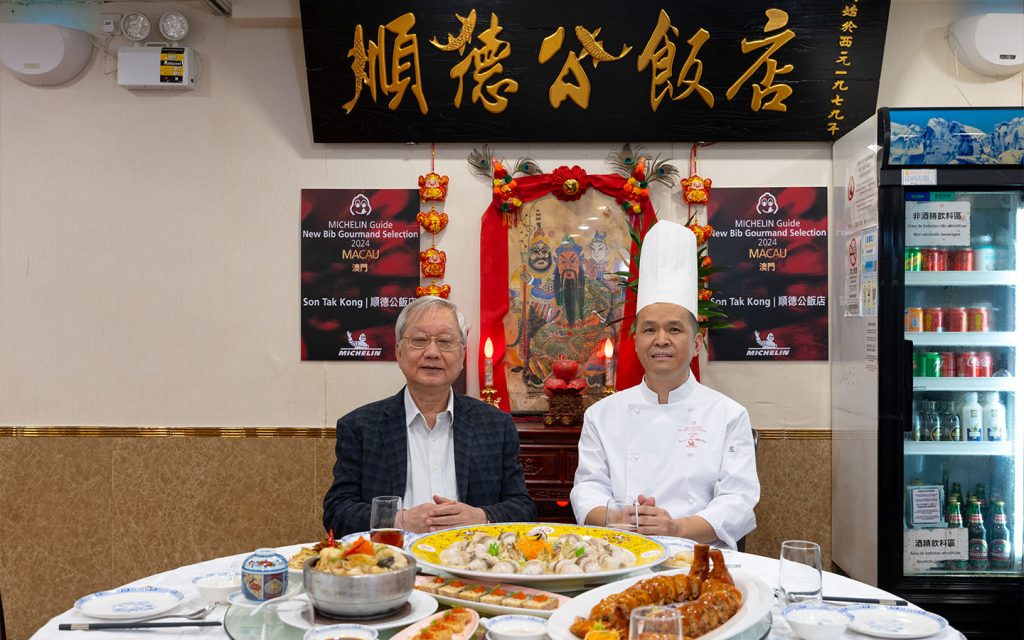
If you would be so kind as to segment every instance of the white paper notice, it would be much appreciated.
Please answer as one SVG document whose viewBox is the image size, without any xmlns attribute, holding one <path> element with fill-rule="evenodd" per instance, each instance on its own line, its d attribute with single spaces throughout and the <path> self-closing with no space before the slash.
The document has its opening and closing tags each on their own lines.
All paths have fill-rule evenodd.
<svg viewBox="0 0 1024 640">
<path fill-rule="evenodd" d="M 968 559 L 968 532 L 967 528 L 919 528 L 904 530 L 904 572 L 914 572 L 934 568 L 942 561 L 961 561 L 965 564 Z"/>
<path fill-rule="evenodd" d="M 867 151 L 854 161 L 847 165 L 846 197 L 844 211 L 842 231 L 849 232 L 856 231 L 878 223 L 878 190 L 876 152 Z"/>
<path fill-rule="evenodd" d="M 844 304 L 845 308 L 844 315 L 848 317 L 860 316 L 860 270 L 859 235 L 850 236 L 846 249 L 847 257 L 845 279 L 845 299 Z"/>
<path fill-rule="evenodd" d="M 970 202 L 956 201 L 944 201 L 930 202 L 906 202 L 906 246 L 911 247 L 956 246 L 970 246 Z"/>
<path fill-rule="evenodd" d="M 865 370 L 874 372 L 878 371 L 878 327 L 877 316 L 867 319 L 865 334 Z"/>
<path fill-rule="evenodd" d="M 903 185 L 933 186 L 937 184 L 937 169 L 903 169 L 901 173 L 901 181 Z"/>
<path fill-rule="evenodd" d="M 924 525 L 936 525 L 944 522 L 942 511 L 942 486 L 915 486 L 908 487 L 909 497 L 911 504 L 911 524 L 915 526 Z"/>
</svg>

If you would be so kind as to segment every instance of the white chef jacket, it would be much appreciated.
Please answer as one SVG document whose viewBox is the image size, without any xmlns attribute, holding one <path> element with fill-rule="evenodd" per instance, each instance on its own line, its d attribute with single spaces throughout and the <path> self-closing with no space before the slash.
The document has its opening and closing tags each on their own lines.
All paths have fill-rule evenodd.
<svg viewBox="0 0 1024 640">
<path fill-rule="evenodd" d="M 683 385 L 670 392 L 667 404 L 658 404 L 658 395 L 643 383 L 600 400 L 586 411 L 578 447 L 579 462 L 570 496 L 577 522 L 583 523 L 588 513 L 611 499 L 630 500 L 641 494 L 655 497 L 657 506 L 666 509 L 673 518 L 694 515 L 704 518 L 714 529 L 720 546 L 735 548 L 738 539 L 755 529 L 754 507 L 761 496 L 756 469 L 752 429 L 747 411 L 737 402 L 699 383 L 691 375 Z"/>
</svg>

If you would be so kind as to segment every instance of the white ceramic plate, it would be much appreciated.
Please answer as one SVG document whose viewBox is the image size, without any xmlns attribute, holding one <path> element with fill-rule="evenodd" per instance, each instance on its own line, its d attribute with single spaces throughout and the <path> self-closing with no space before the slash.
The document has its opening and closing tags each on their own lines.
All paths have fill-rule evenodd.
<svg viewBox="0 0 1024 640">
<path fill-rule="evenodd" d="M 405 629 L 393 636 L 392 640 L 410 640 L 416 636 L 422 629 L 436 619 L 445 615 L 449 612 L 447 611 L 436 614 Z M 471 615 L 471 620 L 462 631 L 452 636 L 451 640 L 466 640 L 472 637 L 479 625 L 479 616 L 476 611 L 468 610 Z"/>
<path fill-rule="evenodd" d="M 441 603 L 454 607 L 463 607 L 472 609 L 482 614 L 491 616 L 502 615 L 524 615 L 548 618 L 558 609 L 540 610 L 491 604 L 466 600 L 439 594 L 430 594 Z M 489 587 L 500 587 L 511 592 L 519 591 L 532 595 L 544 595 L 554 598 L 561 606 L 571 601 L 569 597 L 545 591 L 507 584 L 491 583 L 480 582 L 479 584 Z M 421 584 L 433 580 L 431 576 L 419 576 L 416 584 Z"/>
<path fill-rule="evenodd" d="M 412 608 L 405 615 L 367 621 L 353 621 L 353 624 L 359 624 L 380 631 L 408 626 L 419 621 L 435 612 L 438 607 L 438 602 L 432 595 L 414 589 L 408 601 Z M 307 630 L 311 627 L 306 621 L 302 620 L 298 612 L 286 611 L 281 614 L 281 620 L 293 627 Z M 297 600 L 308 599 L 308 594 L 303 594 L 293 598 Z M 343 623 L 340 619 L 334 623 Z"/>
<path fill-rule="evenodd" d="M 751 574 L 738 570 L 732 570 L 731 574 L 743 597 L 740 609 L 732 618 L 723 625 L 702 636 L 699 640 L 721 640 L 734 637 L 762 620 L 769 611 L 775 602 L 773 590 L 761 579 Z M 579 640 L 569 629 L 577 616 L 587 618 L 593 608 L 605 597 L 618 593 L 651 575 L 627 578 L 627 579 L 604 585 L 581 595 L 556 610 L 549 620 L 547 628 L 548 637 L 552 640 Z M 686 573 L 683 571 L 674 571 L 661 574 Z"/>
<path fill-rule="evenodd" d="M 692 550 L 697 543 L 692 540 L 683 538 L 668 536 L 647 536 L 666 547 L 667 553 L 665 560 L 657 566 L 668 569 L 677 569 L 688 568 L 688 566 L 674 566 L 669 564 L 677 554 L 685 550 Z"/>
<path fill-rule="evenodd" d="M 169 588 L 146 586 L 142 587 L 126 587 L 116 590 L 99 592 L 80 598 L 74 605 L 76 610 L 85 615 L 96 618 L 115 620 L 141 620 L 171 611 L 185 599 L 181 592 Z"/>
<path fill-rule="evenodd" d="M 905 607 L 870 605 L 856 605 L 841 609 L 854 617 L 854 622 L 850 624 L 849 629 L 868 635 L 882 638 L 899 639 L 921 638 L 933 635 L 947 628 L 948 624 L 944 618 L 922 610 Z"/>
</svg>

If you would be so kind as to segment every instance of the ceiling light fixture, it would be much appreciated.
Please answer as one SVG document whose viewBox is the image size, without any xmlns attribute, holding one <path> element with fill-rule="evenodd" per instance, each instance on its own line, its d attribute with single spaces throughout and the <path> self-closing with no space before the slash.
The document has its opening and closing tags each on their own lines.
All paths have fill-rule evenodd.
<svg viewBox="0 0 1024 640">
<path fill-rule="evenodd" d="M 126 13 L 121 22 L 121 31 L 127 38 L 135 42 L 139 42 L 147 37 L 151 30 L 151 24 L 149 18 L 141 13 L 136 12 Z"/>
<path fill-rule="evenodd" d="M 185 38 L 189 31 L 189 23 L 182 13 L 175 11 L 163 13 L 159 21 L 159 29 L 163 37 L 175 43 Z"/>
</svg>

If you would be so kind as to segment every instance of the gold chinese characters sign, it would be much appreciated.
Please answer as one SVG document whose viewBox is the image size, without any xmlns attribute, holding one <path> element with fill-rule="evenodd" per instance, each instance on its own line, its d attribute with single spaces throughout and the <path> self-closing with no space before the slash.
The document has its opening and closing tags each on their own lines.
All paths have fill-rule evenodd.
<svg viewBox="0 0 1024 640">
<path fill-rule="evenodd" d="M 748 141 L 834 140 L 873 114 L 890 3 L 883 0 L 797 0 L 731 3 L 725 12 L 718 1 L 624 3 L 601 0 L 550 2 L 459 2 L 440 0 L 405 0 L 383 3 L 300 0 L 313 132 L 316 142 L 683 140 Z"/>
</svg>

